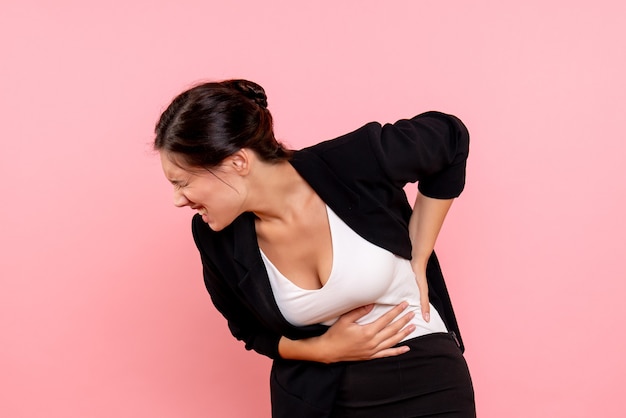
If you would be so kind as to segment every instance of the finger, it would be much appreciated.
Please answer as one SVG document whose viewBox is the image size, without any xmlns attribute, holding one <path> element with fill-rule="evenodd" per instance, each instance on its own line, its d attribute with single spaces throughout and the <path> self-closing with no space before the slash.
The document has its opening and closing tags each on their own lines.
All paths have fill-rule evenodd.
<svg viewBox="0 0 626 418">
<path fill-rule="evenodd" d="M 368 325 L 368 327 L 371 327 L 376 334 L 386 327 L 396 319 L 408 306 L 408 302 L 403 302 L 391 309 L 376 320 Z"/>
<path fill-rule="evenodd" d="M 379 350 L 371 356 L 374 358 L 386 357 L 400 354 L 410 350 L 407 346 L 403 346 L 397 347 L 396 346 L 415 330 L 416 326 L 413 324 L 411 324 L 400 331 L 400 332 L 389 338 L 379 345 Z"/>
<path fill-rule="evenodd" d="M 337 322 L 341 321 L 353 323 L 367 314 L 373 309 L 374 304 L 368 304 L 370 305 L 365 305 L 354 309 L 340 316 Z"/>
<path fill-rule="evenodd" d="M 401 341 L 415 330 L 415 325 L 408 323 L 414 318 L 415 314 L 412 310 L 400 318 L 390 324 L 382 330 L 377 333 L 375 340 L 378 340 L 377 347 L 379 349 L 385 349 L 393 346 Z"/>
<path fill-rule="evenodd" d="M 395 347 L 380 351 L 371 357 L 371 359 L 381 358 L 388 357 L 396 356 L 407 352 L 410 350 L 408 346 L 402 346 L 400 347 Z"/>
<path fill-rule="evenodd" d="M 420 303 L 422 316 L 425 321 L 428 322 L 430 321 L 430 307 L 428 293 L 428 284 L 425 277 L 417 280 L 417 284 L 420 292 Z"/>
<path fill-rule="evenodd" d="M 421 297 L 420 296 L 421 310 L 423 319 L 428 323 L 429 321 L 430 323 L 430 307 L 428 295 L 427 294 Z"/>
</svg>

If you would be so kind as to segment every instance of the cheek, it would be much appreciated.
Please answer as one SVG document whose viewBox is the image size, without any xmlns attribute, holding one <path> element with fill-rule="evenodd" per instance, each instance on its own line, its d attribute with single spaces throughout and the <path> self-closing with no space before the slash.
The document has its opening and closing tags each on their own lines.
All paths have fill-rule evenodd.
<svg viewBox="0 0 626 418">
<path fill-rule="evenodd" d="M 217 180 L 209 184 L 204 184 L 203 187 L 195 188 L 189 190 L 187 196 L 189 200 L 210 210 L 214 215 L 221 214 L 225 216 L 230 216 L 234 211 L 239 211 L 243 204 L 243 195 L 237 185 L 230 186 Z"/>
<path fill-rule="evenodd" d="M 223 205 L 225 200 L 220 193 L 218 193 L 214 190 L 211 191 L 207 190 L 196 190 L 194 191 L 190 191 L 188 198 L 197 204 L 207 208 L 211 208 L 213 210 L 219 209 Z"/>
</svg>

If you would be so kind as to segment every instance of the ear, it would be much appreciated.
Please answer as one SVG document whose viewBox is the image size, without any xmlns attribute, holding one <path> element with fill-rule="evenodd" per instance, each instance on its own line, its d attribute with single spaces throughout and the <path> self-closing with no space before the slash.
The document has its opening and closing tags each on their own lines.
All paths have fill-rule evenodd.
<svg viewBox="0 0 626 418">
<path fill-rule="evenodd" d="M 245 148 L 243 148 L 228 157 L 226 163 L 235 171 L 239 174 L 243 176 L 247 175 L 249 173 L 252 161 L 254 158 L 253 152 Z"/>
</svg>

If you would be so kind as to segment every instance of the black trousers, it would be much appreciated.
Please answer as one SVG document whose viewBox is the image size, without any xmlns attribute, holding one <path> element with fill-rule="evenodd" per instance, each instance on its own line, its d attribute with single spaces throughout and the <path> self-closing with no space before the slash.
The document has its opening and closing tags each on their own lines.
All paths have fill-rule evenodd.
<svg viewBox="0 0 626 418">
<path fill-rule="evenodd" d="M 422 336 L 400 343 L 410 347 L 410 351 L 398 356 L 347 364 L 333 412 L 332 418 L 409 418 L 426 417 L 449 418 L 472 418 L 476 416 L 472 383 L 467 365 L 453 335 L 448 333 L 436 333 Z"/>
</svg>

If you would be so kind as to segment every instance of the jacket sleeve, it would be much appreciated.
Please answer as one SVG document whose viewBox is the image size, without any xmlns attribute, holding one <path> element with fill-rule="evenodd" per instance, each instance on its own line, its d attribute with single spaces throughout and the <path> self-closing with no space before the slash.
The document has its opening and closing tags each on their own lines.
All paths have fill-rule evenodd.
<svg viewBox="0 0 626 418">
<path fill-rule="evenodd" d="M 233 336 L 244 343 L 247 350 L 253 350 L 272 359 L 280 358 L 278 351 L 278 344 L 281 337 L 279 334 L 272 332 L 263 324 L 256 317 L 225 279 L 222 273 L 215 263 L 210 258 L 204 248 L 205 243 L 199 230 L 202 226 L 197 222 L 203 222 L 196 215 L 192 223 L 192 229 L 194 240 L 201 256 L 203 271 L 204 282 L 213 303 L 217 310 L 226 318 L 229 329 Z"/>
<path fill-rule="evenodd" d="M 418 188 L 422 194 L 429 197 L 443 199 L 458 197 L 463 190 L 465 183 L 466 162 L 469 151 L 469 133 L 464 124 L 454 116 L 438 112 L 427 112 L 410 119 L 404 119 L 392 124 L 387 124 L 382 127 L 379 135 L 370 135 L 372 146 L 384 172 L 396 185 L 401 187 L 407 183 L 419 181 Z"/>
</svg>

